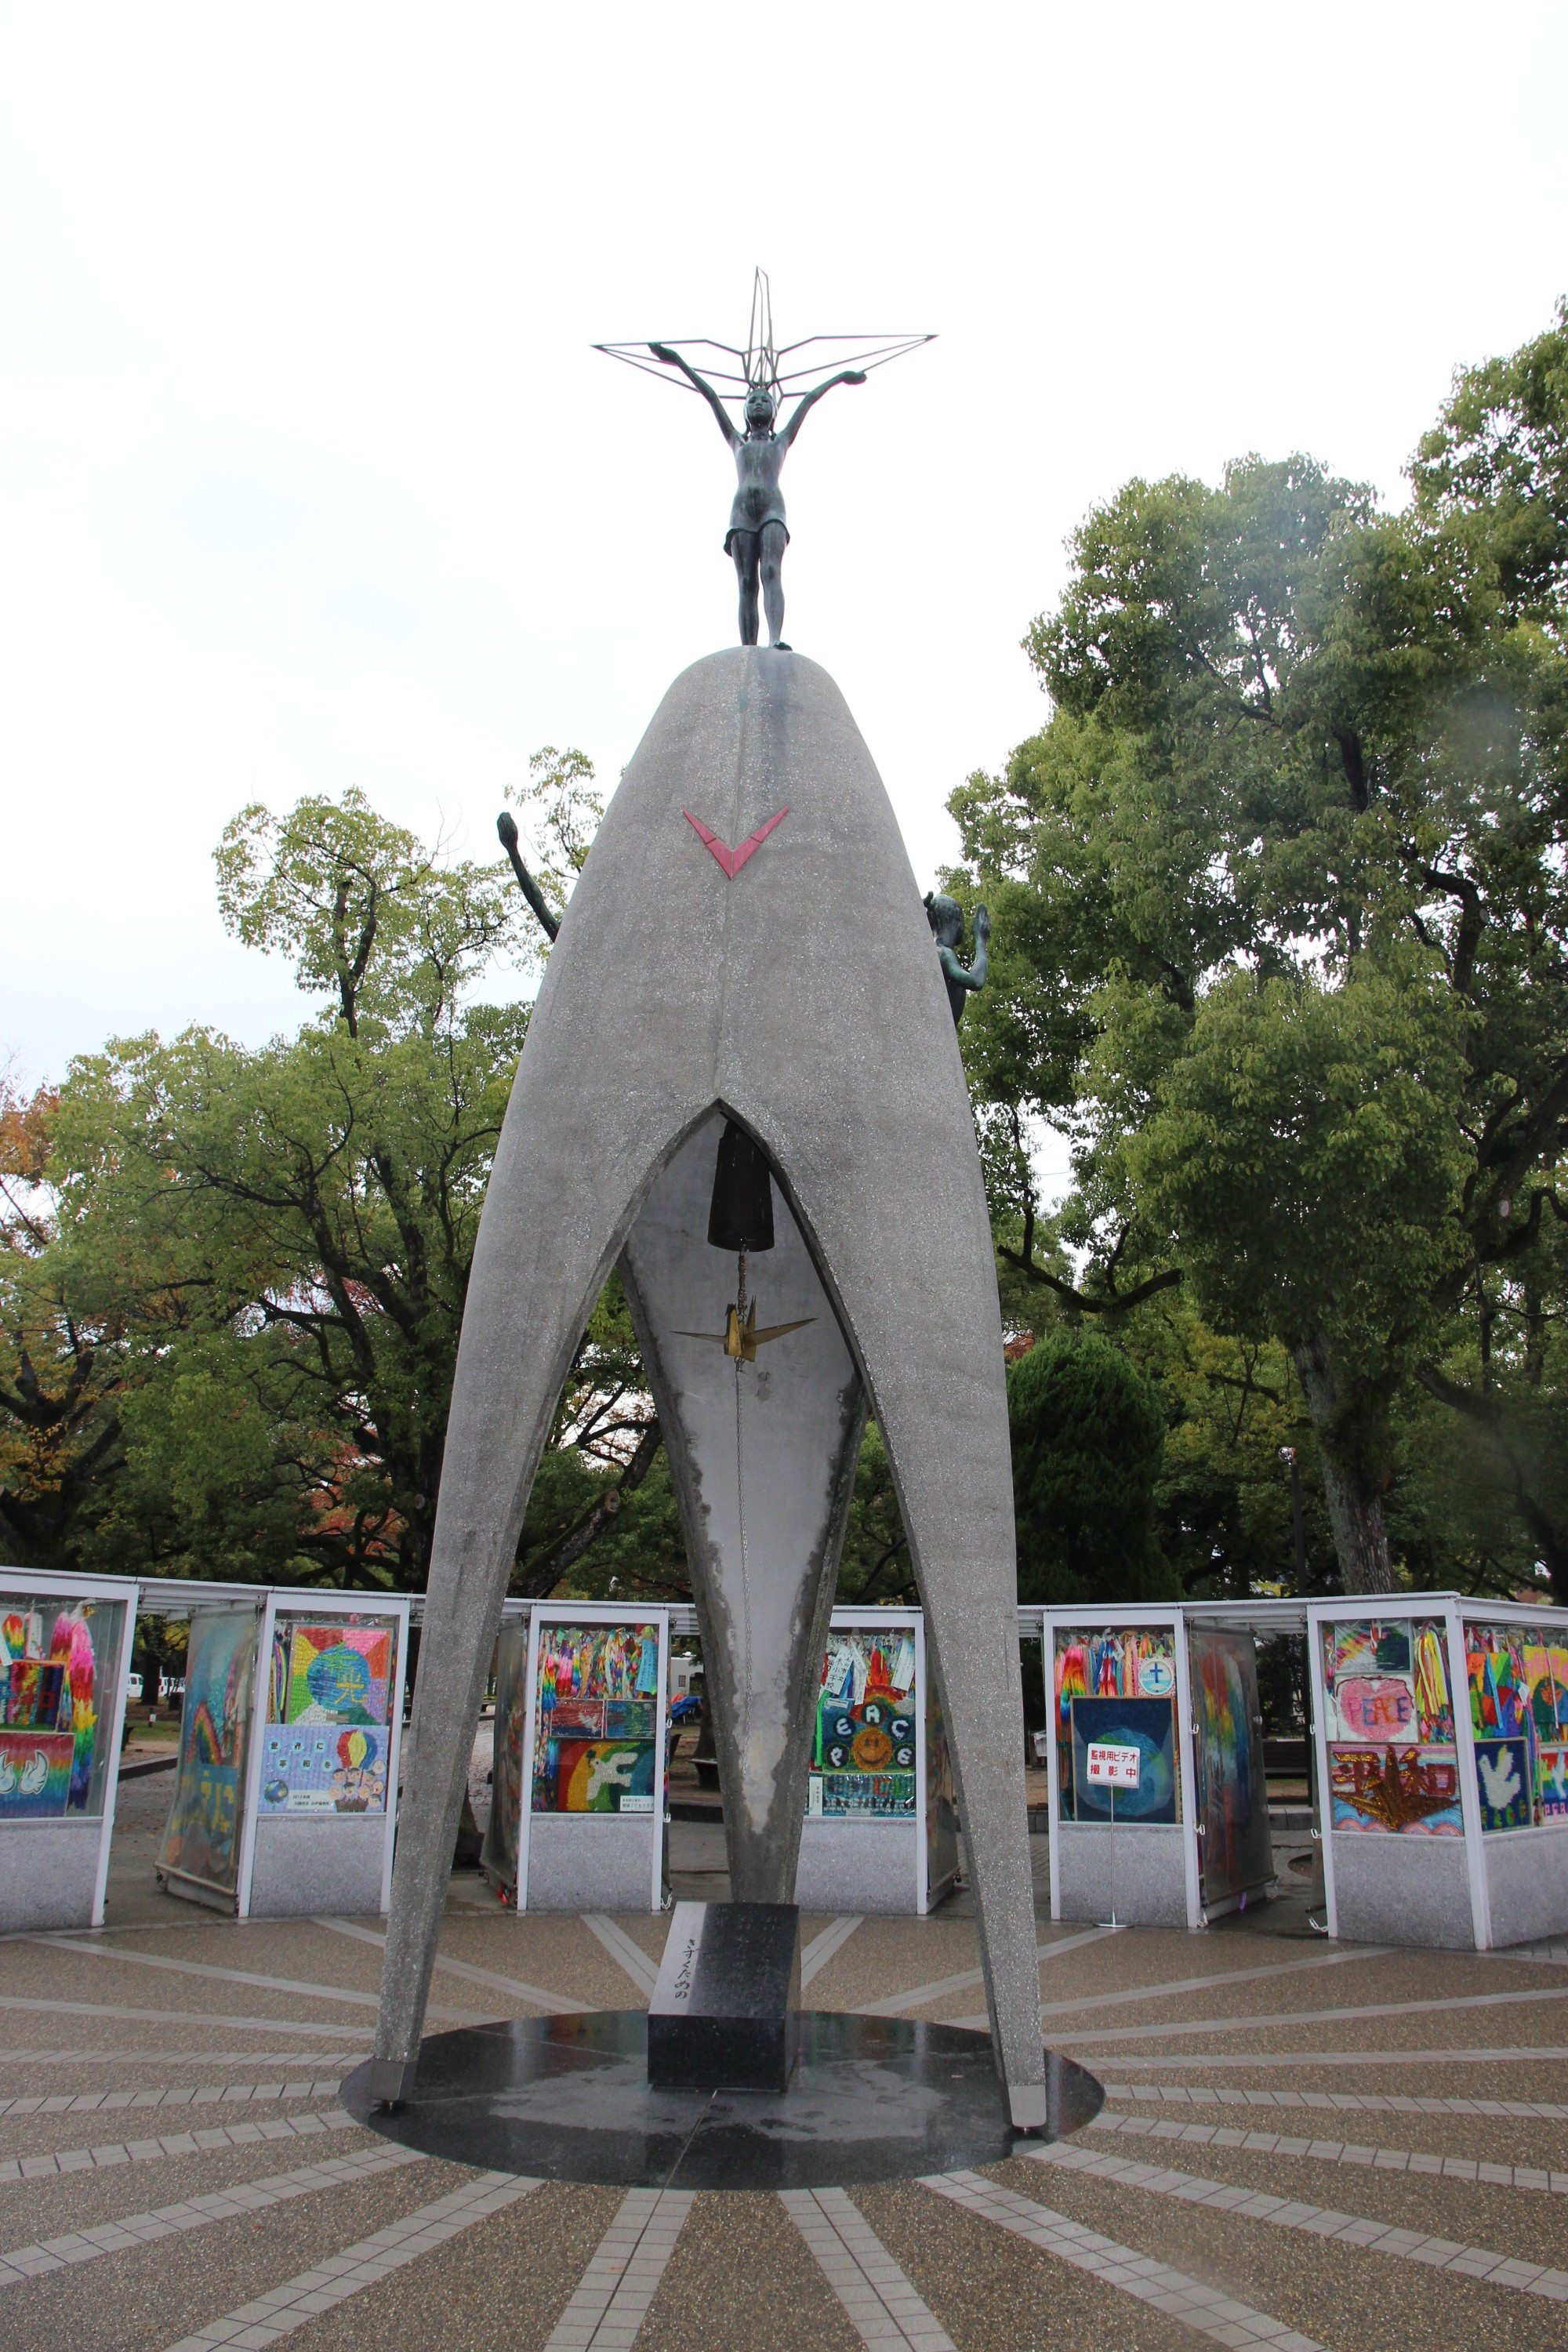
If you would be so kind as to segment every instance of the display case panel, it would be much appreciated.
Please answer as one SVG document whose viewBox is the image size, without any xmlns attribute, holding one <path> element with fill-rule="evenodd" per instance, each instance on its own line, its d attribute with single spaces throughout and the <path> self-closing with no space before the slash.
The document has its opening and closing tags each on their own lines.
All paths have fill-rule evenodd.
<svg viewBox="0 0 1568 2352">
<path fill-rule="evenodd" d="M 527 1711 L 527 1666 L 530 1641 L 530 1622 L 524 1618 L 503 1622 L 497 1638 L 490 1810 L 481 1850 L 481 1869 L 498 1889 L 514 1899 L 518 1882 L 520 1826 L 521 1811 L 523 1741 Z"/>
<path fill-rule="evenodd" d="M 261 1633 L 261 1612 L 246 1609 L 196 1613 L 190 1619 L 179 1753 L 174 1798 L 155 1869 L 172 1891 L 226 1908 L 236 1906 L 239 1891 L 242 1832 L 254 1691 Z"/>
<path fill-rule="evenodd" d="M 1476 1790 L 1483 1833 L 1502 1832 L 1568 1821 L 1568 1636 L 1552 1625 L 1466 1620 L 1464 1630 L 1468 1702 L 1475 1758 Z"/>
<path fill-rule="evenodd" d="M 1064 1822 L 1108 1824 L 1111 1819 L 1110 1785 L 1088 1780 L 1087 1750 L 1090 1742 L 1136 1746 L 1141 1755 L 1140 1786 L 1116 1791 L 1115 1816 L 1118 1822 L 1173 1826 L 1182 1820 L 1182 1791 L 1177 1743 L 1177 1676 L 1174 1627 L 1139 1625 L 1097 1631 L 1058 1625 L 1054 1631 L 1053 1690 L 1058 1808 Z"/>
<path fill-rule="evenodd" d="M 960 1856 L 956 1784 L 929 1634 L 926 1644 L 926 1748 L 924 1789 L 926 1857 L 924 1908 L 929 1910 L 951 1889 L 957 1880 Z"/>
<path fill-rule="evenodd" d="M 13 1823 L 99 1820 L 103 1813 L 118 1710 L 114 1680 L 124 1649 L 127 1603 L 69 1593 L 12 1590 L 0 1596 L 0 1828 Z"/>
<path fill-rule="evenodd" d="M 1445 1621 L 1436 1615 L 1325 1620 L 1320 1626 L 1331 1827 L 1337 1832 L 1460 1838 L 1464 1835 L 1458 1759 L 1447 1664 Z"/>
<path fill-rule="evenodd" d="M 274 1614 L 258 1801 L 260 1814 L 383 1814 L 386 1811 L 393 1735 L 392 1712 L 398 1682 L 399 1618 L 369 1612 L 328 1616 L 278 1609 Z"/>
<path fill-rule="evenodd" d="M 960 1853 L 952 1769 L 921 1611 L 916 1609 L 859 1610 L 848 1606 L 832 1611 L 816 1688 L 795 1899 L 805 1910 L 922 1916 L 947 1894 L 958 1874 Z"/>
<path fill-rule="evenodd" d="M 536 1667 L 530 1807 L 534 1814 L 610 1815 L 663 1815 L 662 1789 L 656 1786 L 660 1726 L 660 1626 L 655 1622 L 547 1622 L 541 1624 Z"/>
<path fill-rule="evenodd" d="M 834 1627 L 828 1635 L 819 1690 L 806 1809 L 810 1819 L 913 1821 L 917 1812 L 919 1723 L 916 1636 L 912 1626 L 898 1625 L 888 1629 Z"/>
<path fill-rule="evenodd" d="M 1255 1636 L 1250 1632 L 1192 1624 L 1188 1636 L 1198 1770 L 1198 1803 L 1203 1824 L 1201 1892 L 1205 1919 L 1215 1916 L 1273 1883 L 1275 1875 L 1266 1777 Z"/>
<path fill-rule="evenodd" d="M 518 1826 L 518 1909 L 583 1911 L 661 1907 L 665 1883 L 667 1612 L 661 1608 L 632 1612 L 603 1604 L 562 1602 L 532 1611 L 521 1755 L 527 1798 Z"/>
<path fill-rule="evenodd" d="M 255 1750 L 247 1777 L 238 1904 L 241 1916 L 300 1916 L 325 1912 L 364 1915 L 384 1912 L 389 1899 L 409 1603 L 405 1600 L 274 1591 L 268 1598 L 262 1638 Z"/>
</svg>

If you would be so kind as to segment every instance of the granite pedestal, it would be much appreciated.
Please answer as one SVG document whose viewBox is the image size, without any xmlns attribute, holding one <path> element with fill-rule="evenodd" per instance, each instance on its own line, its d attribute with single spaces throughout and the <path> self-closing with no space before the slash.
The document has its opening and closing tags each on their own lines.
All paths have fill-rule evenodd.
<svg viewBox="0 0 1568 2352">
<path fill-rule="evenodd" d="M 792 1905 L 678 1903 L 647 2017 L 647 2080 L 653 2088 L 784 2092 L 795 2069 L 800 1979 L 798 1909 Z"/>
</svg>

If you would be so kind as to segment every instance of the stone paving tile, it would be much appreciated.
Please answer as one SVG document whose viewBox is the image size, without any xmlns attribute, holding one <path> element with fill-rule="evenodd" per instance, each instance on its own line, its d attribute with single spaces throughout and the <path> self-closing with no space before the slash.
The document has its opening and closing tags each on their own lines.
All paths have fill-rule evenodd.
<svg viewBox="0 0 1568 2352">
<path fill-rule="evenodd" d="M 808 2344 L 814 2352 L 859 2352 L 860 2340 L 797 2230 L 773 2194 L 700 2196 L 658 2288 L 637 2341 L 637 2352 L 787 2352 Z"/>
<path fill-rule="evenodd" d="M 1102 2085 L 1108 2103 L 1141 2103 L 1176 2107 L 1199 2108 L 1223 2107 L 1299 2112 L 1476 2117 L 1554 2124 L 1568 2122 L 1568 2105 L 1552 2101 L 1520 2101 L 1457 2095 L 1437 2096 L 1342 2091 L 1334 2093 L 1223 2085 L 1126 2083 L 1107 2079 Z"/>
<path fill-rule="evenodd" d="M 123 2252 L 142 2242 L 212 2226 L 246 2215 L 254 2215 L 303 2197 L 314 2197 L 426 2159 L 384 2142 L 362 2146 L 351 2153 L 213 2187 L 145 2209 L 116 2211 L 110 2219 L 88 2221 L 79 2212 L 65 2229 L 57 2210 L 47 2233 L 31 2242 L 8 2241 L 0 2253 L 0 2289 L 87 2261 Z"/>
<path fill-rule="evenodd" d="M 261 2112 L 246 2118 L 238 2108 L 230 2111 L 230 2121 L 220 2124 L 209 2110 L 194 2110 L 186 2118 L 189 2127 L 184 2131 L 27 2155 L 0 2159 L 0 2188 L 16 2181 L 148 2162 L 232 2147 L 278 2143 L 359 2128 L 340 2105 L 292 2116 Z"/>
<path fill-rule="evenodd" d="M 432 2347 L 432 2352 L 542 2352 L 624 2195 L 619 2189 L 548 2183 L 402 2271 L 392 2273 L 302 2326 L 288 2338 L 289 2352 L 389 2352 L 389 2347 Z"/>
<path fill-rule="evenodd" d="M 231 2100 L 223 2095 L 225 2085 L 211 2083 L 210 2069 L 184 2091 L 177 2084 L 153 2083 L 145 2092 L 119 2085 L 98 2099 L 89 2092 L 81 2106 L 68 2095 L 22 2102 L 26 2111 L 0 2117 L 0 2160 L 58 2152 L 95 2142 L 161 2135 L 215 2124 L 297 2115 L 307 2102 L 319 2106 L 336 2100 L 345 2066 L 321 2078 L 319 2091 L 312 2077 L 296 2077 L 298 2095 L 261 2098 L 249 2095 L 253 2085 L 242 2080 L 237 2086 L 241 2095 Z"/>
<path fill-rule="evenodd" d="M 826 2009 L 851 2009 L 885 1997 L 905 1986 L 916 1986 L 973 1969 L 980 1964 L 977 1934 L 973 1918 L 952 1918 L 944 1908 L 924 1920 L 869 1916 L 815 1980 L 811 1989 L 812 2005 Z"/>
<path fill-rule="evenodd" d="M 994 2176 L 1109 2239 L 1130 2280 L 1162 2262 L 1215 2295 L 1340 2351 L 1444 2339 L 1464 2347 L 1500 2334 L 1531 2352 L 1553 2307 L 1517 2289 L 1563 2249 L 1530 2233 L 1527 2212 L 1550 2227 L 1564 2210 L 1551 2193 L 1531 2195 L 1485 2168 L 1568 2169 L 1568 2067 L 1530 2060 L 1521 2046 L 1568 2043 L 1568 2002 L 1550 2001 L 1333 2019 L 1325 2012 L 1543 1986 L 1560 1970 L 1537 1959 L 1362 1953 L 1341 1967 L 1255 1976 L 1323 1948 L 1277 1937 L 1132 1933 L 1064 1952 L 1041 1971 L 1048 2005 L 1135 1990 L 1138 1999 L 1107 2008 L 1060 2008 L 1064 2033 L 1163 2020 L 1162 2037 L 1132 2043 L 1111 2079 L 1145 2090 L 1204 2088 L 1206 2101 L 1139 2100 L 1118 2107 L 1215 2131 L 1200 2147 L 1091 2133 L 1087 2144 L 1201 2171 L 1247 2211 L 1212 2210 L 1018 2163 Z M 204 2101 L 208 2124 L 184 2093 L 304 2084 L 341 2073 L 354 2034 L 309 2053 L 283 2038 L 225 2076 L 264 1989 L 73 1956 L 62 1963 L 125 1984 L 123 2008 L 192 2013 L 178 1986 L 192 1987 L 202 2047 L 224 2059 L 145 2063 L 138 2051 L 170 2049 L 181 2029 L 146 2021 L 5 2011 L 0 2039 L 36 2045 L 36 2057 L 1 2064 L 0 2191 L 0 2244 L 92 2231 L 137 2207 L 184 2202 L 300 2162 L 299 2143 L 201 2146 L 200 2132 L 237 2133 L 302 2116 L 299 2100 Z M 65 2331 L 77 2352 L 132 2343 L 154 2352 L 226 2318 L 232 2343 L 269 2322 L 236 2317 L 331 2264 L 474 2180 L 462 2168 L 426 2164 L 155 2240 L 0 2291 L 0 2305 L 32 2343 Z M 335 2302 L 289 2335 L 304 2352 L 397 2344 L 401 2352 L 545 2347 L 623 2196 L 616 2191 L 546 2188 Z M 1078 2346 L 1191 2352 L 1191 2332 L 1129 2294 L 913 2188 L 855 2191 L 854 2205 L 959 2352 L 1061 2343 L 1063 2314 Z M 752 2221 L 777 2200 L 698 2199 L 637 2330 L 637 2352 L 685 2351 L 704 2273 L 722 2281 L 713 2343 L 854 2352 L 844 2314 L 792 2225 Z M 371 1990 L 380 1948 L 307 1923 L 237 1924 L 166 1901 L 134 1931 L 139 1946 L 238 1971 Z M 473 1967 L 625 2008 L 639 1995 L 582 1921 L 472 1907 L 449 1912 L 443 1948 Z M 978 1966 L 973 1916 L 950 1912 L 931 1921 L 868 1920 L 834 1955 L 811 1990 L 815 2004 L 849 2006 Z M 1489 2250 L 1495 2282 L 1365 2252 L 1315 2232 L 1319 2214 L 1363 2209 L 1368 2237 L 1399 2231 L 1413 2253 L 1432 2238 Z M 1332 2050 L 1428 2052 L 1446 2043 L 1520 2050 L 1485 2063 L 1323 2063 Z M 489 2016 L 514 2008 L 502 1989 L 437 1978 L 437 1999 Z M 1434 2083 L 1477 2090 L 1472 2114 L 1412 2108 Z M 662 1948 L 666 1922 L 645 1914 L 616 1923 L 651 1961 Z M 1487 2113 L 1545 2091 L 1564 2112 L 1558 2117 Z M 1357 2113 L 1328 2104 L 1352 2084 L 1387 2105 Z M 1191 2069 L 1157 2067 L 1173 2034 L 1194 2053 Z M 12 1992 L 19 1947 L 0 1942 L 0 1993 Z M 1313 2042 L 1289 2065 L 1259 2064 L 1268 2048 Z M 1334 2167 L 1291 2149 L 1317 2139 L 1342 2150 Z M 1178 2032 L 1182 2020 L 1236 2021 L 1228 2034 Z M 93 2147 L 126 2151 L 124 2163 L 91 2163 Z M 1044 1925 L 1041 1938 L 1064 1942 L 1084 1930 Z M 1257 2095 L 1304 2103 L 1258 2111 Z M 333 2152 L 360 2137 L 347 2127 L 331 2135 Z M 68 2063 L 43 2053 L 64 2045 L 84 2053 Z M 306 2021 L 314 1996 L 284 2004 Z M 1295 2231 L 1258 2218 L 1290 2210 Z M 1158 1992 L 1204 1976 L 1219 1984 Z"/>
<path fill-rule="evenodd" d="M 49 2114 L 109 2114 L 131 2108 L 201 2109 L 289 2100 L 336 2097 L 340 2081 L 336 2075 L 311 2074 L 250 2083 L 231 2083 L 106 2089 L 60 2094 L 34 2094 L 0 2097 L 0 2117 Z"/>
<path fill-rule="evenodd" d="M 188 1974 L 114 1957 L 118 1948 L 133 1955 L 139 1947 L 127 1939 L 79 1940 L 73 1946 L 68 1939 L 42 1944 L 26 1940 L 8 1943 L 0 1964 L 0 1994 L 10 2000 L 86 2003 L 202 2021 L 205 2031 L 226 2011 L 286 2023 L 359 2032 L 374 2015 L 364 2001 L 341 2002 L 331 1997 Z M 162 1944 L 154 1956 L 214 1965 L 246 1973 L 273 1973 L 255 1966 L 253 1946 L 240 1935 L 217 1947 L 213 1958 L 207 1937 L 184 1937 L 174 1949 Z M 304 1983 L 297 1946 L 286 1974 Z M 312 1961 L 315 1945 L 342 1941 L 312 1929 Z"/>
<path fill-rule="evenodd" d="M 474 1917 L 457 1916 L 449 1908 L 442 1938 L 442 1950 L 469 1963 L 548 1989 L 558 1988 L 574 1999 L 608 2011 L 647 2006 L 634 1984 L 581 1921 L 574 1915 L 502 1911 Z M 645 1914 L 644 1927 L 652 1930 L 658 1940 L 642 1947 L 650 1953 L 661 1952 L 668 1922 Z M 624 1915 L 616 1921 L 636 1941 L 642 1942 L 642 1932 Z M 462 1980 L 442 1976 L 436 1980 L 446 1987 Z"/>
<path fill-rule="evenodd" d="M 1437 2237 L 1468 2246 L 1479 2244 L 1552 2267 L 1568 2261 L 1568 2212 L 1552 2194 L 1524 2194 L 1506 2181 L 1378 2165 L 1333 2166 L 1282 2149 L 1261 2153 L 1207 2144 L 1177 2146 L 1146 2140 L 1130 2143 L 1091 2129 L 1067 2150 L 1072 2161 L 1121 2159 L 1221 2182 L 1228 2192 L 1299 2199 L 1312 2208 L 1331 2208 L 1364 2218 L 1373 2230 L 1408 2229 L 1415 2238 Z M 1042 2168 L 1055 2179 L 1058 2167 L 1049 2163 Z"/>
<path fill-rule="evenodd" d="M 971 2171 L 928 2179 L 923 2185 L 989 2226 L 1020 2236 L 1051 2259 L 1089 2274 L 1152 2308 L 1176 2317 L 1194 2333 L 1239 2352 L 1325 2352 L 1317 2341 L 1218 2287 L 1208 2286 L 1186 2273 L 1140 2255 L 1131 2249 Z"/>
<path fill-rule="evenodd" d="M 426 2161 L 185 2233 L 150 2240 L 126 2252 L 0 2290 L 4 2340 L 22 2347 L 68 2341 L 73 2352 L 156 2352 L 401 2219 L 475 2178 L 468 2168 Z M 425 2313 L 431 2345 L 446 2345 L 437 2313 Z M 421 2267 L 416 2263 L 405 2275 L 416 2280 Z"/>
<path fill-rule="evenodd" d="M 632 2189 L 623 2197 L 549 2338 L 546 2352 L 629 2352 L 695 2198 L 691 2191 Z"/>
<path fill-rule="evenodd" d="M 914 2182 L 854 2189 L 853 2200 L 962 2352 L 1061 2352 L 1069 2346 L 1119 2352 L 1194 2352 L 1194 2338 L 1173 2315 L 1150 2309 L 1103 2281 L 1051 2260 L 1015 2237 L 984 2225 Z"/>
<path fill-rule="evenodd" d="M 0 2250 L 45 2240 L 69 2229 L 95 2228 L 137 2210 L 184 2200 L 194 2196 L 387 2145 L 349 2120 L 344 2127 L 281 2142 L 259 2137 L 254 2142 L 172 2155 L 145 2168 L 135 2164 L 83 2167 L 17 2180 L 0 2188 Z"/>
<path fill-rule="evenodd" d="M 181 2339 L 169 2352 L 220 2352 L 220 2347 L 252 2352 L 295 2334 L 301 2326 L 437 2251 L 458 2236 L 532 2192 L 540 2184 L 505 2173 L 481 2172 L 455 2190 L 346 2248 L 331 2258 Z"/>
<path fill-rule="evenodd" d="M 1458 2274 L 1356 2250 L 1348 2241 L 1275 2227 L 1247 2216 L 1158 2197 L 1021 2158 L 991 2169 L 990 2177 L 1144 2254 L 1211 2283 L 1338 2352 L 1431 2352 L 1435 2344 L 1466 2347 L 1506 2341 L 1510 2352 L 1562 2352 L 1564 2317 L 1559 2305 Z"/>
<path fill-rule="evenodd" d="M 783 2191 L 780 2200 L 868 2352 L 957 2352 L 953 2341 L 854 2202 L 842 2189 Z"/>
<path fill-rule="evenodd" d="M 1339 2139 L 1319 2132 L 1268 2128 L 1285 2119 L 1278 2110 L 1271 2116 L 1258 2110 L 1255 2123 L 1204 2122 L 1106 2110 L 1088 2128 L 1099 2137 L 1114 2140 L 1127 2153 L 1138 2148 L 1150 2155 L 1159 2148 L 1227 2148 L 1248 2154 L 1300 2158 L 1352 2168 L 1421 2175 L 1469 2183 L 1482 2182 L 1519 2189 L 1568 2196 L 1568 2169 L 1542 2164 L 1512 2163 L 1441 2149 L 1414 2149 L 1375 2140 Z M 1326 2122 L 1330 2119 L 1297 2114 L 1296 2122 Z M 1342 2128 L 1347 2117 L 1331 2118 Z"/>
</svg>

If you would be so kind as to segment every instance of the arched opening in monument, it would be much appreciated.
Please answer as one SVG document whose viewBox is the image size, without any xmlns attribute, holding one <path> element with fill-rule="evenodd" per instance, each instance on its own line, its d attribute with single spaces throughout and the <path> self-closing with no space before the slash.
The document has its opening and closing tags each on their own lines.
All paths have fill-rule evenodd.
<svg viewBox="0 0 1568 2352">
<path fill-rule="evenodd" d="M 778 1174 L 758 1139 L 718 1103 L 686 1138 L 657 1178 L 627 1237 L 620 1266 L 658 1409 L 679 1507 L 702 1643 L 705 1694 L 721 1788 L 730 1883 L 737 1900 L 793 1900 L 821 1659 L 865 1420 L 865 1391 L 837 1314 Z"/>
</svg>

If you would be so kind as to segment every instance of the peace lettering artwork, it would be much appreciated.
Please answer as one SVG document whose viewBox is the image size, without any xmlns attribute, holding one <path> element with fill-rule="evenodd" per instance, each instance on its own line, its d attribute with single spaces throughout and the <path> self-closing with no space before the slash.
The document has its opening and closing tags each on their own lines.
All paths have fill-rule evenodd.
<svg viewBox="0 0 1568 2352">
<path fill-rule="evenodd" d="M 1418 1738 L 1414 1693 L 1409 1684 L 1401 1678 L 1352 1677 L 1339 1685 L 1334 1695 L 1342 1738 L 1352 1741 L 1394 1744 L 1415 1743 Z"/>
<path fill-rule="evenodd" d="M 918 1735 L 914 1711 L 915 1649 L 913 1634 L 906 1628 L 884 1633 L 838 1628 L 831 1633 L 824 1660 L 807 1792 L 807 1816 L 814 1819 L 896 1817 L 914 1811 Z"/>
<path fill-rule="evenodd" d="M 1323 1660 L 1330 1741 L 1447 1748 L 1456 1740 L 1447 1657 L 1445 1627 L 1439 1619 L 1340 1621 L 1323 1628 Z"/>
</svg>

